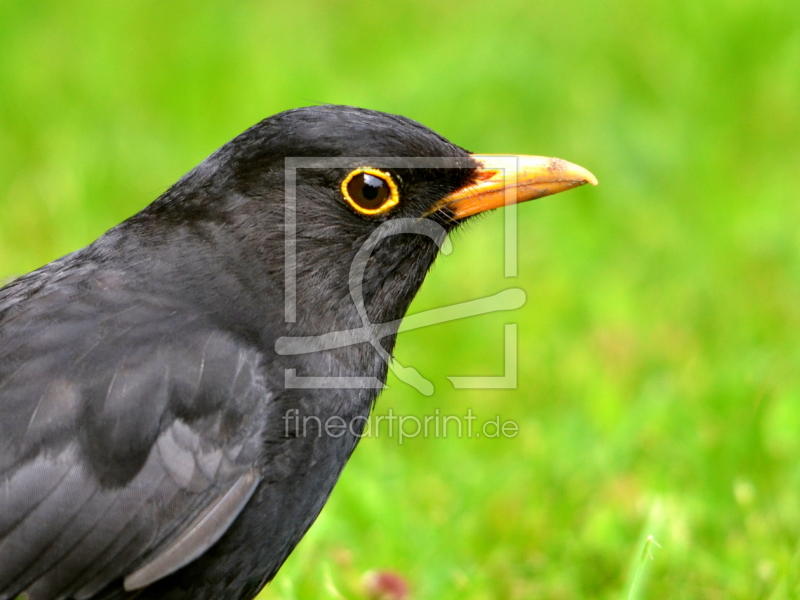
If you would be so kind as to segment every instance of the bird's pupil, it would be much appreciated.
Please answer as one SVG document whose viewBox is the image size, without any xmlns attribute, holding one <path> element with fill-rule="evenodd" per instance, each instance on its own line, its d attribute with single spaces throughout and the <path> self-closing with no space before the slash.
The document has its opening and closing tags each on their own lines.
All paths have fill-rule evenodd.
<svg viewBox="0 0 800 600">
<path fill-rule="evenodd" d="M 376 187 L 367 185 L 364 189 L 363 192 L 364 197 L 368 200 L 374 200 L 377 196 L 380 190 Z"/>
<path fill-rule="evenodd" d="M 362 192 L 364 198 L 371 201 L 376 199 L 380 193 L 383 186 L 384 182 L 378 178 L 368 174 L 364 174 L 364 185 Z"/>
</svg>

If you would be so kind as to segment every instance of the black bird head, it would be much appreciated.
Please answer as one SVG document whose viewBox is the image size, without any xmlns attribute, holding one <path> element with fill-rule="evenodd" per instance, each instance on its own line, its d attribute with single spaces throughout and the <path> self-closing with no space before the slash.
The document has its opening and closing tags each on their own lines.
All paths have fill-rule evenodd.
<svg viewBox="0 0 800 600">
<path fill-rule="evenodd" d="M 214 153 L 128 224 L 147 223 L 150 234 L 159 237 L 159 228 L 170 226 L 170 240 L 195 235 L 218 248 L 216 253 L 203 252 L 202 256 L 217 256 L 225 266 L 220 283 L 224 287 L 234 280 L 279 300 L 278 313 L 284 313 L 283 294 L 296 292 L 295 326 L 288 326 L 296 332 L 323 333 L 334 327 L 361 326 L 361 320 L 352 303 L 350 274 L 355 257 L 374 233 L 382 226 L 384 239 L 374 248 L 363 275 L 363 296 L 371 323 L 401 319 L 434 259 L 444 236 L 470 216 L 508 203 L 521 202 L 596 181 L 589 171 L 561 160 L 537 157 L 519 157 L 517 170 L 498 169 L 422 125 L 405 117 L 352 107 L 328 105 L 286 111 L 259 122 Z M 286 289 L 287 247 L 295 274 L 295 289 Z M 205 274 L 203 294 L 215 285 Z M 404 222 L 392 229 L 390 221 Z"/>
</svg>

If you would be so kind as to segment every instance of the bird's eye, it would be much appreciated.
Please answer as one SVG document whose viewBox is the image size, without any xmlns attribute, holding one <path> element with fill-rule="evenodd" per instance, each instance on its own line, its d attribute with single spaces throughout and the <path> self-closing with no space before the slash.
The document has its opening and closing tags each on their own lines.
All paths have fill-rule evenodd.
<svg viewBox="0 0 800 600">
<path fill-rule="evenodd" d="M 352 207 L 361 214 L 372 215 L 384 213 L 399 203 L 399 194 L 398 189 L 391 175 L 376 169 L 363 167 L 350 172 L 342 183 L 341 188 L 343 196 Z"/>
</svg>

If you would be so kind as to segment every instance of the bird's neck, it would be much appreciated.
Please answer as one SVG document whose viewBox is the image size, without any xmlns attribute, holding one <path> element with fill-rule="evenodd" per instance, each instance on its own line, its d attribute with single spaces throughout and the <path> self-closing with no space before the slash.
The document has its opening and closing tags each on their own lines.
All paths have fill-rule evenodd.
<svg viewBox="0 0 800 600">
<path fill-rule="evenodd" d="M 241 228 L 226 219 L 171 222 L 169 243 L 160 254 L 143 247 L 163 238 L 158 235 L 159 221 L 134 221 L 131 225 L 153 235 L 129 236 L 113 230 L 106 236 L 122 243 L 135 238 L 140 247 L 125 249 L 142 290 L 152 294 L 174 295 L 180 289 L 180 301 L 206 316 L 218 327 L 246 340 L 277 365 L 314 377 L 372 377 L 384 382 L 387 371 L 386 357 L 393 351 L 397 329 L 436 254 L 436 245 L 427 239 L 377 247 L 364 272 L 360 295 L 355 294 L 350 279 L 351 256 L 346 248 L 298 245 L 293 295 L 287 283 L 285 266 L 286 246 L 282 228 L 264 226 L 257 236 L 252 233 L 259 228 Z M 276 351 L 276 343 L 283 338 L 303 338 L 311 341 L 318 336 L 329 336 L 345 331 L 347 344 L 313 353 L 286 355 Z M 379 340 L 363 338 L 363 329 L 382 324 Z M 137 259 L 144 254 L 157 257 L 145 263 Z M 372 342 L 379 342 L 384 351 L 380 351 Z"/>
</svg>

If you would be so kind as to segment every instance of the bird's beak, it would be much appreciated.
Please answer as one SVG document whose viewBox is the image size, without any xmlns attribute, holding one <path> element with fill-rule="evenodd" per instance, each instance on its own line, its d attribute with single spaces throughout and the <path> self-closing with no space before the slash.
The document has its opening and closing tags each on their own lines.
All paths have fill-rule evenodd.
<svg viewBox="0 0 800 600">
<path fill-rule="evenodd" d="M 565 191 L 589 183 L 597 185 L 597 179 L 591 172 L 579 166 L 557 158 L 535 156 L 471 155 L 479 164 L 477 176 L 469 185 L 459 189 L 445 197 L 439 202 L 432 212 L 445 209 L 452 214 L 454 220 L 460 220 L 473 215 L 502 206 L 516 204 Z"/>
</svg>

